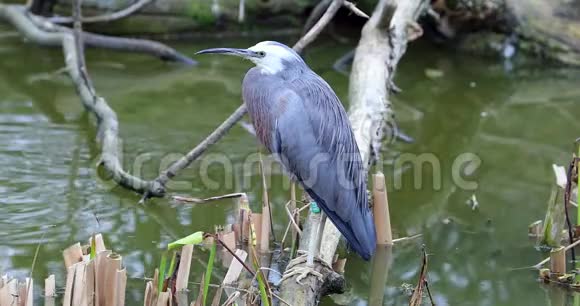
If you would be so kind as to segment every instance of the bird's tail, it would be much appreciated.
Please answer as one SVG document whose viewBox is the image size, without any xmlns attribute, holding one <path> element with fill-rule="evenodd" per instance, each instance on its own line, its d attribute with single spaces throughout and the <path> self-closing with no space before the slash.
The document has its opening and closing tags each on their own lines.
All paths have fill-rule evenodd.
<svg viewBox="0 0 580 306">
<path fill-rule="evenodd" d="M 365 260 L 369 260 L 374 253 L 376 248 L 376 237 L 375 226 L 372 214 L 368 208 L 355 209 L 355 216 L 351 220 L 351 225 L 352 231 L 356 239 L 353 239 L 358 243 L 350 243 L 352 248 Z"/>
<path fill-rule="evenodd" d="M 367 205 L 363 205 L 359 207 L 354 208 L 348 222 L 344 220 L 333 211 L 328 209 L 325 201 L 310 189 L 306 189 L 309 194 L 319 205 L 346 239 L 352 249 L 364 259 L 369 260 L 374 253 L 376 248 L 376 235 L 373 217 Z M 348 204 L 352 205 L 352 203 L 336 203 L 339 205 L 344 205 Z"/>
</svg>

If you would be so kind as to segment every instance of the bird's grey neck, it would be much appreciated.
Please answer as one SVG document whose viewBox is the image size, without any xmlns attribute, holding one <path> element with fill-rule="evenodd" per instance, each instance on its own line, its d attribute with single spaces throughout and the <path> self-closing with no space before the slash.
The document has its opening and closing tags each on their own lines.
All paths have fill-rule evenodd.
<svg viewBox="0 0 580 306">
<path fill-rule="evenodd" d="M 308 66 L 301 60 L 292 60 L 290 61 L 286 60 L 282 60 L 282 69 L 268 74 L 274 75 L 280 77 L 284 79 L 294 79 L 298 78 L 303 75 L 303 73 L 309 70 Z M 267 71 L 263 71 L 263 73 L 268 73 Z"/>
</svg>

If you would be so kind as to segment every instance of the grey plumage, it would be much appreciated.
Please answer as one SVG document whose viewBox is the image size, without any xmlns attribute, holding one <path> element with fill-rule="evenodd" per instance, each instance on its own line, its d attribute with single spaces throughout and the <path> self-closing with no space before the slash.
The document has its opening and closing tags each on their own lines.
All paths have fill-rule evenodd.
<svg viewBox="0 0 580 306">
<path fill-rule="evenodd" d="M 368 260 L 375 250 L 376 239 L 374 222 L 370 211 L 366 191 L 366 182 L 361 157 L 345 110 L 331 87 L 320 77 L 309 68 L 299 55 L 286 46 L 275 42 L 266 42 L 261 44 L 269 44 L 285 48 L 294 55 L 282 60 L 283 68 L 273 73 L 267 73 L 260 66 L 249 69 L 243 81 L 243 98 L 248 110 L 258 138 L 270 152 L 276 155 L 284 167 L 304 188 L 328 216 L 347 240 L 351 247 L 362 257 Z"/>
</svg>

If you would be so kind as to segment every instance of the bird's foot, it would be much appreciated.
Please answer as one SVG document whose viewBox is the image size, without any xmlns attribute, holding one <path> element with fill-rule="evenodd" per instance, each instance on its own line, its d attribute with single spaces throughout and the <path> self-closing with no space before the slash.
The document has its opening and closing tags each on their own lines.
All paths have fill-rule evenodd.
<svg viewBox="0 0 580 306">
<path fill-rule="evenodd" d="M 314 267 L 307 264 L 308 255 L 306 251 L 299 250 L 298 252 L 299 256 L 290 261 L 282 278 L 283 280 L 294 277 L 297 274 L 296 280 L 300 285 L 304 285 L 301 281 L 305 278 L 310 274 L 318 278 L 322 282 L 324 278 L 322 274 L 314 269 Z M 319 257 L 315 257 L 314 260 L 332 271 L 332 267 L 325 261 Z M 306 265 L 297 267 L 295 266 L 306 263 Z"/>
<path fill-rule="evenodd" d="M 306 262 L 308 257 L 308 252 L 304 250 L 297 250 L 297 254 L 300 255 L 293 259 L 288 263 L 287 270 L 296 265 L 299 264 Z M 332 266 L 327 262 L 317 255 L 314 259 L 315 262 L 318 262 L 325 267 L 331 270 L 333 270 Z"/>
<path fill-rule="evenodd" d="M 306 265 L 307 266 L 294 267 L 286 270 L 282 278 L 282 281 L 286 280 L 286 279 L 294 277 L 295 275 L 299 275 L 296 278 L 296 282 L 301 285 L 305 285 L 301 281 L 308 276 L 310 274 L 316 277 L 321 283 L 324 279 L 323 275 L 319 272 L 314 269 L 314 266 L 310 266 Z"/>
</svg>

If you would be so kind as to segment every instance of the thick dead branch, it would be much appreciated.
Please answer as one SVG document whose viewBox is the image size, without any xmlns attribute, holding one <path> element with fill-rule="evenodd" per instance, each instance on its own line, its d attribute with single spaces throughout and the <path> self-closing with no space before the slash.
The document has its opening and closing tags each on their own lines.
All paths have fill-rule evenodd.
<svg viewBox="0 0 580 306">
<path fill-rule="evenodd" d="M 409 26 L 415 22 L 420 13 L 426 8 L 426 1 L 422 0 L 412 1 L 380 1 L 371 18 L 363 28 L 360 42 L 357 48 L 350 77 L 349 92 L 349 98 L 351 103 L 350 117 L 355 136 L 364 161 L 370 164 L 372 160 L 371 156 L 377 157 L 383 140 L 387 135 L 391 140 L 396 133 L 389 95 L 393 88 L 393 77 L 399 61 L 405 53 L 408 39 L 407 35 Z M 389 24 L 387 20 L 392 20 Z"/>
<path fill-rule="evenodd" d="M 16 5 L 8 5 L 0 4 L 0 17 L 10 23 L 26 38 L 40 45 L 45 46 L 59 47 L 62 46 L 62 33 L 72 35 L 73 30 L 67 27 L 55 25 L 44 18 L 30 14 L 26 11 L 24 6 Z M 90 47 L 109 49 L 121 51 L 133 52 L 146 54 L 158 57 L 164 60 L 173 61 L 191 65 L 197 64 L 196 61 L 159 42 L 142 39 L 124 38 L 101 35 L 85 32 L 83 35 L 84 44 Z"/>
<path fill-rule="evenodd" d="M 136 2 L 121 10 L 108 14 L 100 15 L 96 16 L 84 17 L 80 20 L 84 23 L 92 23 L 109 22 L 121 19 L 126 17 L 136 12 L 148 4 L 152 2 L 152 0 L 140 0 Z M 65 24 L 69 24 L 73 22 L 73 17 L 53 17 L 48 20 L 53 23 Z"/>
<path fill-rule="evenodd" d="M 397 65 L 405 51 L 408 39 L 407 34 L 407 28 L 410 23 L 414 23 L 421 12 L 425 9 L 427 0 L 380 0 L 371 17 L 364 27 L 356 52 L 350 77 L 349 99 L 350 103 L 349 117 L 364 163 L 370 165 L 372 153 L 378 151 L 385 135 L 384 130 L 388 121 L 392 120 L 392 112 L 388 97 L 393 85 L 392 79 Z M 322 293 L 325 282 L 321 282 L 315 277 L 309 276 L 303 281 L 304 287 L 297 283 L 295 279 L 286 279 L 280 286 L 281 297 L 293 305 L 317 305 Z M 331 222 L 327 222 L 324 230 L 320 255 L 322 259 L 330 263 L 336 251 L 341 234 Z M 327 280 L 332 271 L 324 271 L 322 265 L 316 263 L 316 270 L 323 273 Z M 308 246 L 308 234 L 304 234 L 300 246 Z M 307 229 L 311 217 L 306 222 Z"/>
</svg>

